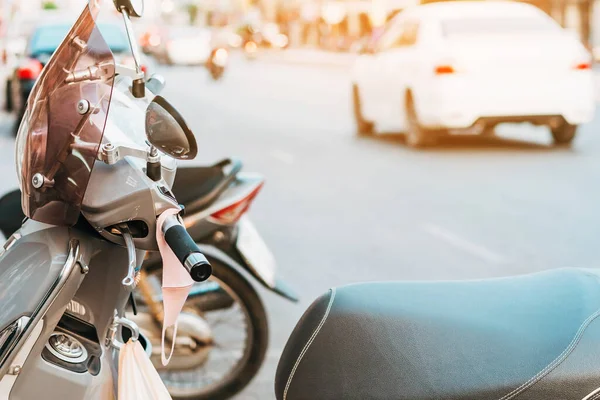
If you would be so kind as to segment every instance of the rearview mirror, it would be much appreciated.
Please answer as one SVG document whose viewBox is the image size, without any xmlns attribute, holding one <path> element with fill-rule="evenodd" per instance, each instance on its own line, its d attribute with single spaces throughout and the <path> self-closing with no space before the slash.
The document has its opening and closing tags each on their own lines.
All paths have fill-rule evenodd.
<svg viewBox="0 0 600 400">
<path fill-rule="evenodd" d="M 169 155 L 174 158 L 183 160 L 196 158 L 197 150 L 197 144 L 194 135 L 188 127 L 183 118 L 171 104 L 161 96 L 156 96 L 147 109 L 145 126 L 147 135 L 149 142 L 164 153 Z"/>
<path fill-rule="evenodd" d="M 126 10 L 128 15 L 134 17 L 142 17 L 144 10 L 144 0 L 113 0 L 117 11 L 121 12 L 123 9 Z"/>
</svg>

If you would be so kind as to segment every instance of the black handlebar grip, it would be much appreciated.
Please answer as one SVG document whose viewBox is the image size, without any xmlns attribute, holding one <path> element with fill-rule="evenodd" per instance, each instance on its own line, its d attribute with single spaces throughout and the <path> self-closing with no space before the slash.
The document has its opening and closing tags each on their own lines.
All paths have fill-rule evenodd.
<svg viewBox="0 0 600 400">
<path fill-rule="evenodd" d="M 164 234 L 165 240 L 179 260 L 189 273 L 193 280 L 197 282 L 201 282 L 206 280 L 212 275 L 212 267 L 204 255 L 200 251 L 197 245 L 186 230 L 184 226 L 180 225 L 173 225 L 166 230 Z"/>
</svg>

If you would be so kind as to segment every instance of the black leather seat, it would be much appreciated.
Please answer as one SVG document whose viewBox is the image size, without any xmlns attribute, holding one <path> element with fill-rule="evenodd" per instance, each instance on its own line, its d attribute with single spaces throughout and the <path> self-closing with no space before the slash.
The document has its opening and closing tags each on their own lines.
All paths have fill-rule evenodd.
<svg viewBox="0 0 600 400">
<path fill-rule="evenodd" d="M 179 202 L 187 207 L 201 199 L 212 191 L 225 179 L 225 175 L 223 171 L 223 167 L 219 165 L 205 167 L 192 167 L 178 168 L 172 188 L 173 193 Z M 189 211 L 199 211 L 197 210 L 188 210 Z"/>
<path fill-rule="evenodd" d="M 277 400 L 361 399 L 460 400 L 496 399 L 563 400 L 599 399 L 600 395 L 589 395 L 600 388 L 600 304 L 600 271 L 580 269 L 561 269 L 517 277 L 465 282 L 373 283 L 359 284 L 333 289 L 313 303 L 296 326 L 286 346 L 278 367 L 275 385 Z"/>
</svg>

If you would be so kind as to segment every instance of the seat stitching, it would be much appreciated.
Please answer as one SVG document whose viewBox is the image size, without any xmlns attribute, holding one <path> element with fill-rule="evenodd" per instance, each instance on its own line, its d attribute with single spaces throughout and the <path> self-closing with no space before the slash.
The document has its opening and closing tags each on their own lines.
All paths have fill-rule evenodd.
<svg viewBox="0 0 600 400">
<path fill-rule="evenodd" d="M 582 400 L 596 400 L 600 398 L 600 388 L 597 388 L 583 398 Z"/>
<path fill-rule="evenodd" d="M 336 292 L 336 288 L 331 288 L 332 294 L 328 306 L 324 315 L 322 319 L 310 338 L 304 347 L 295 363 L 293 368 L 287 381 L 283 396 L 283 400 L 286 400 L 288 391 L 294 376 L 295 372 L 308 349 L 314 340 L 324 324 L 327 318 L 332 307 Z"/>
<path fill-rule="evenodd" d="M 600 309 L 591 315 L 581 324 L 579 329 L 569 345 L 564 351 L 545 368 L 526 382 L 511 392 L 502 397 L 500 400 L 507 400 L 513 398 L 536 383 L 549 373 L 566 359 L 579 343 L 583 334 L 591 322 L 599 316 L 600 316 Z"/>
<path fill-rule="evenodd" d="M 590 400 L 596 400 L 600 399 L 600 393 L 595 394 L 592 398 L 588 399 Z"/>
</svg>

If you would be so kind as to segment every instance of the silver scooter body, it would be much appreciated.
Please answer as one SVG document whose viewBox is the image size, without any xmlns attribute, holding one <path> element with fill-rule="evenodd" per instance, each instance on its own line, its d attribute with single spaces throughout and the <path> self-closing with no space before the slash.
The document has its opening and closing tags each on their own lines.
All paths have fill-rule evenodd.
<svg viewBox="0 0 600 400">
<path fill-rule="evenodd" d="M 123 317 L 127 303 L 133 289 L 134 267 L 142 264 L 147 250 L 156 250 L 156 234 L 164 234 L 168 244 L 191 275 L 195 268 L 204 280 L 210 275 L 199 251 L 177 218 L 170 216 L 169 227 L 157 232 L 157 215 L 179 204 L 169 190 L 175 168 L 173 164 L 161 164 L 161 158 L 154 147 L 145 143 L 113 142 L 116 137 L 127 140 L 129 135 L 145 136 L 144 119 L 153 126 L 164 127 L 161 146 L 170 146 L 168 133 L 178 129 L 186 135 L 187 145 L 177 144 L 177 153 L 164 150 L 168 155 L 189 154 L 192 159 L 197 151 L 195 140 L 179 114 L 164 100 L 143 89 L 143 72 L 116 65 L 106 58 L 100 64 L 93 64 L 96 53 L 84 53 L 90 44 L 102 47 L 91 10 L 97 11 L 98 2 L 92 2 L 78 20 L 45 69 L 37 84 L 49 90 L 49 82 L 57 80 L 59 88 L 74 88 L 70 93 L 81 97 L 76 109 L 66 108 L 64 114 L 43 115 L 45 102 L 59 105 L 59 98 L 53 93 L 40 96 L 34 87 L 28 110 L 17 139 L 17 150 L 29 156 L 19 157 L 21 189 L 30 203 L 23 206 L 28 216 L 40 208 L 70 201 L 68 181 L 76 188 L 81 175 L 72 177 L 67 174 L 75 159 L 88 162 L 91 149 L 95 167 L 76 167 L 91 175 L 80 209 L 79 220 L 73 227 L 60 227 L 29 220 L 7 241 L 0 253 L 0 399 L 20 400 L 40 398 L 72 400 L 87 399 L 111 399 L 116 397 L 118 378 L 118 350 L 123 344 L 124 326 L 129 332 L 128 336 L 144 342 L 135 324 Z M 31 148 L 31 142 L 53 132 L 44 118 L 54 123 L 61 119 L 61 125 L 51 125 L 64 135 L 65 118 L 78 121 L 75 130 L 68 133 L 57 154 L 43 147 Z M 107 130 L 99 150 L 92 142 L 88 144 L 80 133 L 90 126 Z M 121 110 L 114 120 L 93 120 L 87 117 L 107 112 L 110 98 L 110 109 Z M 119 9 L 131 34 L 128 12 L 132 15 L 133 7 L 128 0 L 117 0 L 114 4 L 130 4 Z M 109 99 L 94 100 L 93 94 L 105 89 L 111 80 L 116 87 Z M 165 176 L 150 176 L 143 173 L 146 161 L 148 167 L 157 166 Z M 48 154 L 51 162 L 36 164 L 34 172 L 28 171 L 31 162 Z M 96 36 L 87 43 L 79 37 L 80 32 Z M 63 214 L 53 215 L 45 211 L 44 218 L 60 220 Z M 145 230 L 134 232 L 136 220 L 143 223 Z M 77 86 L 78 82 L 101 82 L 93 86 Z M 178 236 L 167 237 L 170 230 L 176 228 Z M 84 68 L 75 69 L 75 64 L 80 61 Z M 123 246 L 126 234 L 129 238 L 127 248 Z M 72 59 L 63 59 L 73 53 Z"/>
<path fill-rule="evenodd" d="M 57 329 L 59 322 L 69 316 L 93 323 L 99 338 L 105 338 L 114 318 L 114 310 L 122 310 L 129 294 L 120 283 L 126 271 L 127 254 L 125 249 L 76 229 L 60 227 L 53 227 L 30 220 L 7 243 L 7 248 L 0 257 L 0 291 L 7 299 L 0 313 L 0 329 L 12 331 L 9 335 L 1 335 L 2 363 L 0 367 L 0 399 L 31 399 L 35 398 L 66 399 L 104 399 L 113 393 L 113 373 L 115 362 L 112 345 L 100 340 L 90 345 L 82 339 L 89 356 L 82 363 L 87 365 L 98 352 L 99 371 L 74 372 L 70 366 L 46 359 L 43 355 L 50 337 Z M 69 332 L 78 339 L 81 332 Z M 94 351 L 91 347 L 95 344 L 99 351 Z"/>
</svg>

